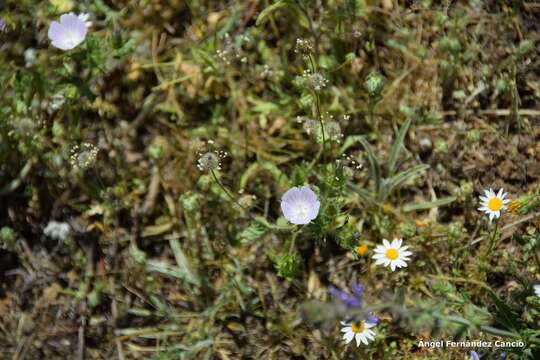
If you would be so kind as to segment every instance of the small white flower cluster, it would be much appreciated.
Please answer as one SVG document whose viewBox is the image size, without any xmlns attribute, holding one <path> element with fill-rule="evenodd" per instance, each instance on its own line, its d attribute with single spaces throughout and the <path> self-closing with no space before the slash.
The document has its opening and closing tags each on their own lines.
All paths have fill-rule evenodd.
<svg viewBox="0 0 540 360">
<path fill-rule="evenodd" d="M 294 52 L 298 54 L 307 55 L 313 52 L 313 46 L 312 42 L 306 39 L 298 38 L 296 41 L 295 48 Z"/>
<path fill-rule="evenodd" d="M 306 80 L 309 87 L 318 92 L 325 88 L 327 86 L 329 81 L 321 74 L 317 72 L 313 73 L 309 70 L 304 70 L 302 74 L 302 77 Z"/>
<path fill-rule="evenodd" d="M 362 169 L 363 166 L 351 156 L 346 154 L 342 154 L 341 159 L 336 159 L 337 166 L 341 166 L 346 172 L 347 176 L 353 176 L 355 171 Z M 338 176 L 335 180 L 339 180 Z"/>
<path fill-rule="evenodd" d="M 70 163 L 72 167 L 82 169 L 86 169 L 92 166 L 96 161 L 99 150 L 96 146 L 90 143 L 85 142 L 80 145 L 76 145 L 72 147 L 70 157 Z"/>
<path fill-rule="evenodd" d="M 325 137 L 329 140 L 339 143 L 341 142 L 344 136 L 342 132 L 341 126 L 339 122 L 334 119 L 333 115 L 325 114 L 322 119 L 324 126 Z M 321 123 L 320 121 L 301 116 L 297 116 L 296 121 L 302 124 L 304 129 L 308 135 L 312 136 L 318 141 L 322 141 L 322 134 Z"/>
<path fill-rule="evenodd" d="M 219 59 L 227 65 L 230 65 L 234 60 L 238 60 L 244 64 L 248 62 L 248 58 L 242 54 L 242 49 L 243 45 L 251 42 L 252 40 L 250 36 L 246 34 L 243 34 L 238 37 L 236 42 L 232 41 L 230 36 L 227 32 L 224 36 L 225 37 L 224 42 L 225 45 L 223 49 L 217 49 L 216 53 Z"/>
<path fill-rule="evenodd" d="M 330 121 L 325 122 L 324 129 L 328 139 L 335 142 L 340 143 L 344 136 L 342 132 L 341 126 L 338 122 L 334 120 L 330 120 Z"/>
<path fill-rule="evenodd" d="M 65 241 L 70 234 L 71 228 L 69 224 L 64 222 L 58 222 L 53 220 L 49 222 L 43 231 L 44 235 L 53 239 L 61 241 Z"/>
</svg>

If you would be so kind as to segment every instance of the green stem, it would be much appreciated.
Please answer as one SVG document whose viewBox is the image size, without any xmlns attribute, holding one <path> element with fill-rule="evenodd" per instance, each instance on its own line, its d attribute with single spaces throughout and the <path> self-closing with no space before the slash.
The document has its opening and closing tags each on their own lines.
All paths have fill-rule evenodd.
<svg viewBox="0 0 540 360">
<path fill-rule="evenodd" d="M 499 225 L 499 221 L 496 221 L 494 230 L 490 239 L 489 250 L 487 255 L 489 256 L 494 249 L 496 245 L 495 242 Z"/>
<path fill-rule="evenodd" d="M 217 177 L 214 171 L 215 170 L 210 170 L 210 172 L 213 178 L 216 183 L 223 191 L 229 198 L 232 201 L 244 211 L 247 212 L 247 209 L 242 206 L 236 199 L 227 189 L 220 181 Z"/>
<path fill-rule="evenodd" d="M 316 92 L 315 91 L 316 102 L 317 116 L 320 124 L 322 137 L 323 144 L 322 147 L 324 151 L 326 148 L 326 137 L 325 133 L 324 124 L 322 117 L 320 103 L 320 98 L 318 93 Z"/>
</svg>

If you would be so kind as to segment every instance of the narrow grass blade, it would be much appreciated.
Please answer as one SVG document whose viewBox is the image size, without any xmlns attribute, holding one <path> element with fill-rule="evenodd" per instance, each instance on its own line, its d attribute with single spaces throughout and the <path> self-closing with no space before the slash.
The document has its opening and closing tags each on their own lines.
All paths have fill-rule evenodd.
<svg viewBox="0 0 540 360">
<path fill-rule="evenodd" d="M 388 175 L 391 176 L 394 174 L 399 153 L 403 146 L 404 140 L 407 132 L 413 120 L 409 118 L 402 126 L 399 131 L 396 139 L 392 147 L 389 158 L 387 163 Z"/>
<path fill-rule="evenodd" d="M 437 207 L 441 207 L 449 204 L 456 200 L 456 198 L 452 196 L 448 197 L 446 197 L 438 199 L 433 201 L 425 202 L 414 204 L 408 204 L 403 207 L 402 211 L 405 212 L 409 212 L 421 210 L 426 210 Z"/>
</svg>

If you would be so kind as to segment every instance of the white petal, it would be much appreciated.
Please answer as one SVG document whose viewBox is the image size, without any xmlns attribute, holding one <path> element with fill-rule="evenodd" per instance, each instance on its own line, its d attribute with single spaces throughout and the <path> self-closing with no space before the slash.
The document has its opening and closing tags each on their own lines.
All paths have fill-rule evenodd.
<svg viewBox="0 0 540 360">
<path fill-rule="evenodd" d="M 363 344 L 368 345 L 368 340 L 366 338 L 364 333 L 361 334 L 361 339 L 362 343 L 365 343 Z"/>
<path fill-rule="evenodd" d="M 343 339 L 347 342 L 345 343 L 350 343 L 354 337 L 354 333 L 351 331 L 350 333 L 346 333 L 343 337 Z"/>
<path fill-rule="evenodd" d="M 407 267 L 407 263 L 401 259 L 399 259 L 395 261 L 396 266 L 401 267 Z"/>
<path fill-rule="evenodd" d="M 377 246 L 374 250 L 374 252 L 379 253 L 385 253 L 387 249 L 383 246 Z"/>
<path fill-rule="evenodd" d="M 388 240 L 387 239 L 383 239 L 383 244 L 385 248 L 389 248 L 391 246 Z"/>
<path fill-rule="evenodd" d="M 358 332 L 355 337 L 357 347 L 360 346 L 360 335 Z"/>
</svg>

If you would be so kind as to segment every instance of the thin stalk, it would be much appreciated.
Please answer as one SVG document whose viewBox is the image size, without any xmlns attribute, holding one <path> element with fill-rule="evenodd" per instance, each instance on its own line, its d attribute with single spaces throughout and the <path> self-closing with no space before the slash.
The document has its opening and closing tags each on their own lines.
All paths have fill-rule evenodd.
<svg viewBox="0 0 540 360">
<path fill-rule="evenodd" d="M 210 170 L 210 172 L 213 178 L 216 183 L 223 191 L 227 196 L 232 201 L 244 211 L 247 212 L 247 209 L 242 206 L 236 199 L 220 181 L 217 177 L 214 171 L 215 170 Z"/>
<path fill-rule="evenodd" d="M 316 103 L 317 116 L 321 127 L 321 131 L 323 143 L 322 148 L 323 146 L 323 150 L 326 149 L 326 138 L 325 134 L 324 123 L 322 117 L 320 105 L 320 98 L 318 92 L 315 91 Z"/>
<path fill-rule="evenodd" d="M 491 254 L 491 253 L 494 249 L 496 245 L 495 242 L 499 225 L 499 221 L 496 221 L 494 230 L 490 239 L 489 250 L 487 255 Z"/>
</svg>

